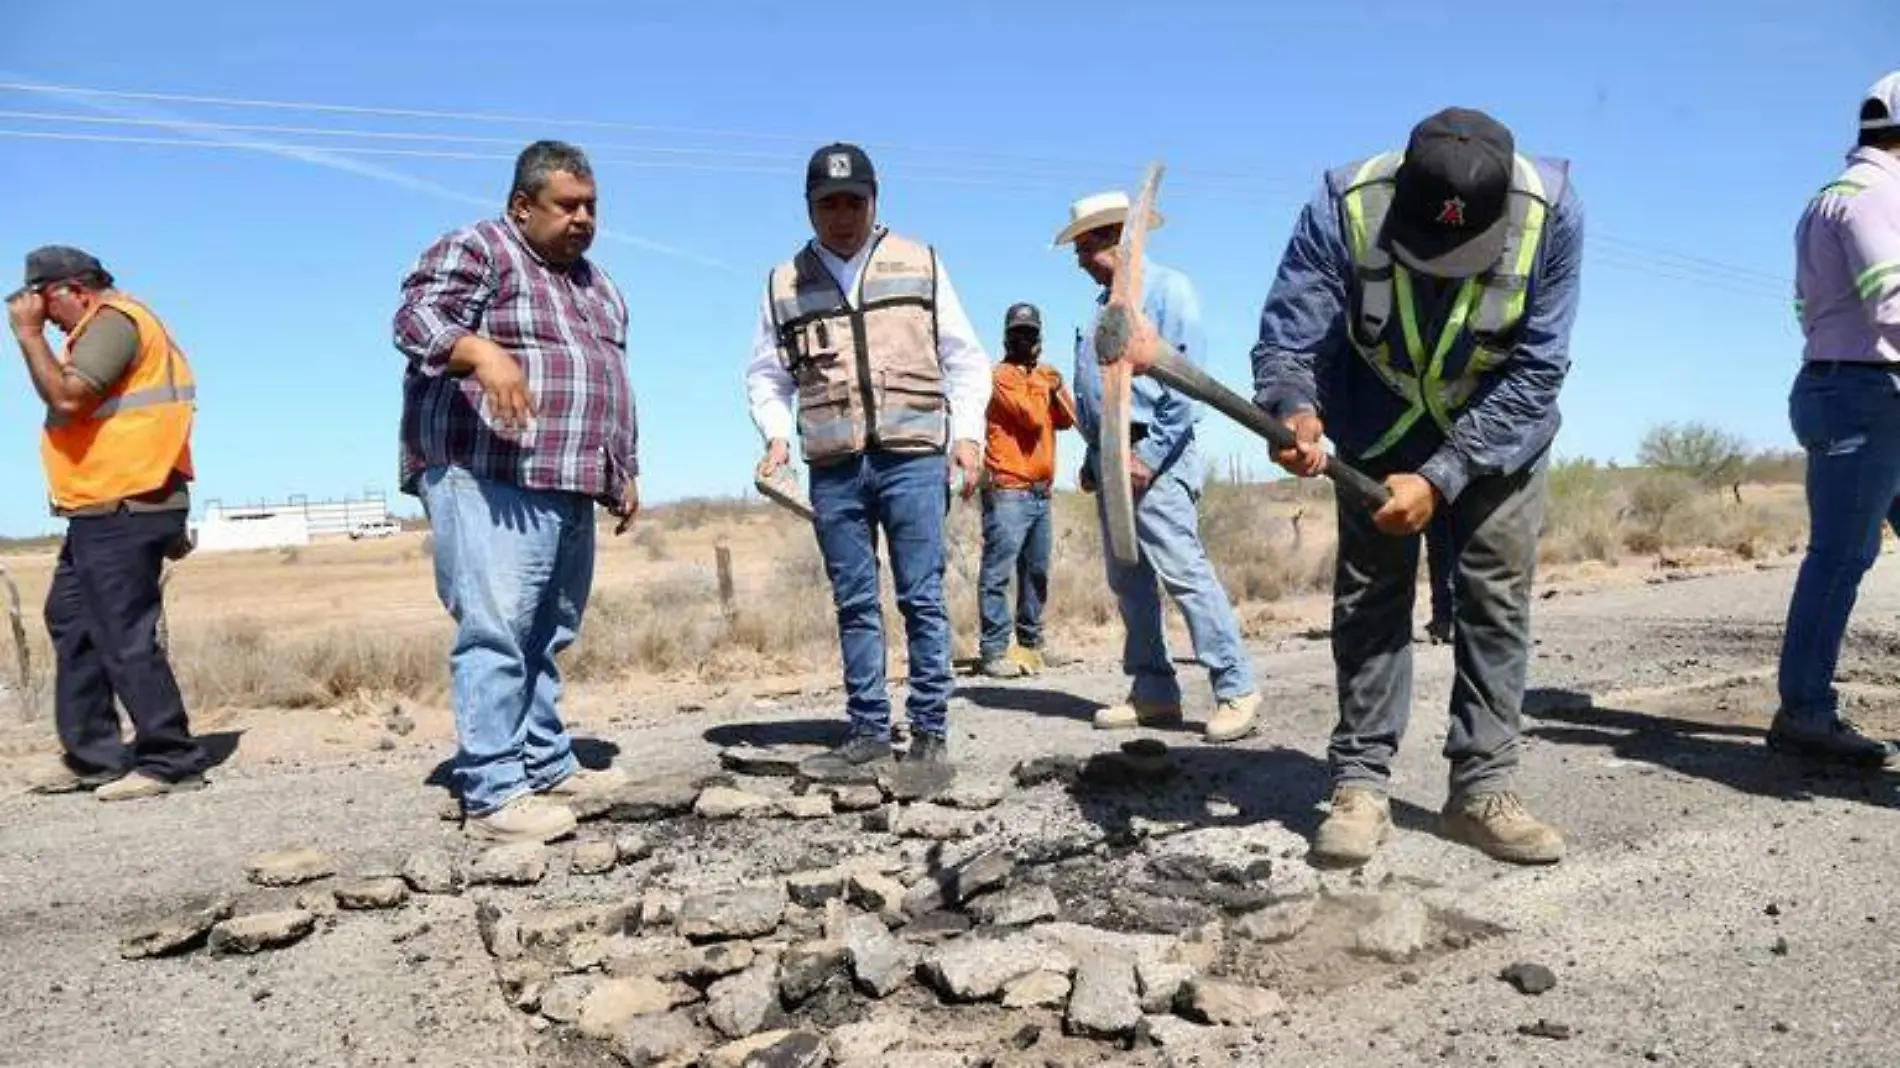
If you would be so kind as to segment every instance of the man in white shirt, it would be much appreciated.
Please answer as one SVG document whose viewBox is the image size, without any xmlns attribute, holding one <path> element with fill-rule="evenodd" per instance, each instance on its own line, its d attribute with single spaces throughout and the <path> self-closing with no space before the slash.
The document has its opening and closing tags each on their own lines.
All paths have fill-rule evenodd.
<svg viewBox="0 0 1900 1068">
<path fill-rule="evenodd" d="M 991 365 L 933 249 L 875 224 L 878 185 L 870 159 L 854 144 L 831 144 L 816 151 L 808 164 L 805 196 L 816 237 L 770 274 L 747 380 L 752 417 L 767 445 L 757 471 L 768 478 L 789 462 L 794 429 L 810 472 L 810 499 L 837 611 L 851 732 L 842 746 L 808 760 L 801 769 L 810 778 L 827 781 L 873 778 L 893 757 L 879 593 L 877 545 L 880 527 L 888 543 L 896 594 L 908 636 L 908 720 L 916 734 L 905 760 L 922 771 L 948 772 L 946 712 L 951 691 L 950 622 L 943 595 L 944 529 L 953 478 L 967 500 L 979 487 Z"/>
</svg>

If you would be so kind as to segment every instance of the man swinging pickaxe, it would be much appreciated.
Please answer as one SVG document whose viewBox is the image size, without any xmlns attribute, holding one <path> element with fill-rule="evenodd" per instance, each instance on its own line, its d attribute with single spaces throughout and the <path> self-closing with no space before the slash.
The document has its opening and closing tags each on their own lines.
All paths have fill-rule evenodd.
<svg viewBox="0 0 1900 1068">
<path fill-rule="evenodd" d="M 1122 231 L 1118 269 L 1106 305 L 1099 319 L 1094 340 L 1098 360 L 1103 364 L 1103 405 L 1100 435 L 1101 476 L 1110 551 L 1121 564 L 1132 564 L 1137 556 L 1133 493 L 1130 477 L 1131 376 L 1145 373 L 1193 398 L 1207 404 L 1270 443 L 1277 450 L 1312 451 L 1318 472 L 1332 479 L 1342 496 L 1373 512 L 1384 506 L 1391 494 L 1387 487 L 1321 450 L 1315 442 L 1298 441 L 1293 431 L 1248 400 L 1227 388 L 1164 343 L 1140 311 L 1144 246 L 1163 168 L 1157 162 L 1149 167 L 1139 196 Z"/>
</svg>

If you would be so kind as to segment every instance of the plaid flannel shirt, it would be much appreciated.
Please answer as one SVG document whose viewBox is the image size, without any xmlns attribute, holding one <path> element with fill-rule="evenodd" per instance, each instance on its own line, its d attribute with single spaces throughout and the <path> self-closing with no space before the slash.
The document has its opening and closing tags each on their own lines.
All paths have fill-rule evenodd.
<svg viewBox="0 0 1900 1068">
<path fill-rule="evenodd" d="M 401 489 L 414 496 L 421 471 L 430 466 L 457 465 L 478 476 L 532 489 L 576 492 L 592 497 L 617 513 L 625 510 L 627 481 L 637 473 L 637 421 L 626 365 L 627 310 L 622 296 L 604 270 L 585 258 L 564 269 L 550 264 L 534 253 L 510 221 L 489 219 L 443 237 L 423 253 L 402 283 L 402 302 L 394 317 L 394 343 L 409 359 L 403 382 Z M 526 430 L 510 434 L 496 431 L 485 414 L 483 392 L 474 377 L 449 373 L 450 352 L 459 340 L 473 334 L 494 342 L 521 362 L 537 413 Z"/>
</svg>

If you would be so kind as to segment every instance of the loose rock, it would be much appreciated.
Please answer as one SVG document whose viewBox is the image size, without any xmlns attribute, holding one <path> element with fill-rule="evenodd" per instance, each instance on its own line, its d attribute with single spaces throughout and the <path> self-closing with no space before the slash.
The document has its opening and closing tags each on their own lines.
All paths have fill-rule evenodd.
<svg viewBox="0 0 1900 1068">
<path fill-rule="evenodd" d="M 626 833 L 617 836 L 614 841 L 619 864 L 630 864 L 649 858 L 655 849 L 645 836 L 635 833 Z"/>
<path fill-rule="evenodd" d="M 956 912 L 938 911 L 923 914 L 910 921 L 904 928 L 905 934 L 909 940 L 925 945 L 933 945 L 961 935 L 971 930 L 973 925 L 969 917 Z"/>
<path fill-rule="evenodd" d="M 607 811 L 608 818 L 618 822 L 648 822 L 683 814 L 691 810 L 701 791 L 692 777 L 682 775 L 631 784 L 614 795 Z"/>
<path fill-rule="evenodd" d="M 539 947 L 560 948 L 582 934 L 616 934 L 626 929 L 632 906 L 625 904 L 608 904 L 566 907 L 540 911 L 522 917 L 520 921 L 520 937 L 525 948 Z"/>
<path fill-rule="evenodd" d="M 1058 972 L 1038 971 L 1012 981 L 1004 986 L 1002 1003 L 1005 1008 L 1022 1008 L 1051 1007 L 1061 1005 L 1069 998 L 1072 988 L 1071 979 L 1066 975 Z"/>
<path fill-rule="evenodd" d="M 1004 885 L 1014 871 L 1015 861 L 1007 852 L 1000 850 L 987 850 L 943 872 L 924 880 L 907 892 L 903 901 L 903 910 L 907 915 L 918 916 L 943 908 L 959 906 L 977 895 Z"/>
<path fill-rule="evenodd" d="M 431 848 L 419 851 L 409 856 L 402 867 L 401 876 L 413 891 L 420 894 L 441 895 L 460 894 L 464 884 L 463 873 L 453 857 L 445 849 Z"/>
<path fill-rule="evenodd" d="M 225 920 L 212 927 L 207 941 L 211 952 L 219 954 L 253 954 L 265 949 L 279 948 L 299 941 L 313 930 L 317 917 L 302 908 L 271 912 L 257 913 Z"/>
<path fill-rule="evenodd" d="M 883 805 L 884 798 L 881 790 L 875 784 L 851 784 L 847 785 L 829 786 L 819 792 L 830 796 L 837 812 L 862 812 L 876 809 Z"/>
<path fill-rule="evenodd" d="M 777 1025 L 785 1017 L 778 1001 L 778 966 L 770 959 L 760 959 L 743 972 L 715 983 L 708 992 L 707 1018 L 713 1027 L 728 1038 L 742 1038 Z"/>
<path fill-rule="evenodd" d="M 822 793 L 810 793 L 780 798 L 777 803 L 779 815 L 789 818 L 805 820 L 828 818 L 833 814 L 832 798 Z"/>
<path fill-rule="evenodd" d="M 478 932 L 484 946 L 490 954 L 500 960 L 508 960 L 520 957 L 523 952 L 519 921 L 513 914 L 506 912 L 493 902 L 484 901 L 477 906 L 476 917 Z"/>
<path fill-rule="evenodd" d="M 122 958 L 130 960 L 161 956 L 189 949 L 197 945 L 215 925 L 231 916 L 235 904 L 229 895 L 220 894 L 215 896 L 197 898 L 157 920 L 128 930 L 121 939 L 120 952 Z"/>
<path fill-rule="evenodd" d="M 1234 933 L 1241 938 L 1264 943 L 1275 943 L 1295 937 L 1311 923 L 1317 908 L 1313 899 L 1297 899 L 1265 907 L 1242 916 L 1232 926 Z"/>
<path fill-rule="evenodd" d="M 1211 1024 L 1251 1027 L 1264 1018 L 1286 1011 L 1285 999 L 1275 991 L 1226 983 L 1207 979 L 1197 979 L 1189 984 L 1185 997 L 1185 1014 L 1189 1019 Z"/>
<path fill-rule="evenodd" d="M 1142 1016 L 1134 961 L 1113 951 L 1099 951 L 1082 956 L 1078 961 L 1065 1018 L 1068 1033 L 1101 1038 L 1115 1038 L 1131 1033 Z"/>
<path fill-rule="evenodd" d="M 1000 804 L 1004 798 L 1005 788 L 1002 782 L 992 779 L 978 779 L 960 778 L 937 797 L 938 803 L 960 810 L 971 811 L 989 810 Z"/>
<path fill-rule="evenodd" d="M 1058 918 L 1060 905 L 1052 890 L 1045 885 L 1013 887 L 980 897 L 970 903 L 969 911 L 977 922 L 984 925 L 1002 927 L 1025 926 Z"/>
<path fill-rule="evenodd" d="M 908 1029 L 889 1017 L 875 1017 L 838 1028 L 829 1035 L 837 1064 L 842 1068 L 881 1068 L 890 1063 L 886 1054 L 900 1046 L 909 1035 Z"/>
<path fill-rule="evenodd" d="M 1540 995 L 1554 988 L 1556 984 L 1556 977 L 1548 967 L 1537 963 L 1521 962 L 1512 965 L 1501 972 L 1499 977 L 1513 986 L 1519 993 L 1532 996 Z"/>
<path fill-rule="evenodd" d="M 720 892 L 694 894 L 686 898 L 681 908 L 677 926 L 680 934 L 693 941 L 705 941 L 738 938 L 755 938 L 772 933 L 779 925 L 787 903 L 785 888 L 780 885 L 741 888 Z"/>
<path fill-rule="evenodd" d="M 355 880 L 337 885 L 333 890 L 337 906 L 345 910 L 379 910 L 400 907 L 408 898 L 408 888 L 404 881 L 397 877 L 382 877 Z"/>
<path fill-rule="evenodd" d="M 1078 780 L 1081 770 L 1081 761 L 1076 757 L 1064 755 L 1038 757 L 1018 764 L 1012 769 L 1012 776 L 1018 786 L 1027 789 L 1050 782 L 1073 784 Z"/>
<path fill-rule="evenodd" d="M 548 849 L 538 842 L 523 842 L 492 847 L 477 857 L 468 874 L 470 884 L 517 885 L 530 885 L 540 882 L 546 873 L 548 861 Z"/>
<path fill-rule="evenodd" d="M 823 1038 L 810 1032 L 781 1030 L 756 1035 L 713 1051 L 706 1060 L 707 1068 L 819 1068 L 829 1056 L 829 1050 Z"/>
<path fill-rule="evenodd" d="M 615 1048 L 621 1059 L 634 1068 L 651 1068 L 678 1057 L 698 1051 L 708 1044 L 710 1037 L 697 1026 L 688 1012 L 679 1011 L 669 1013 L 638 1016 L 630 1019 L 622 1029 Z"/>
<path fill-rule="evenodd" d="M 857 907 L 890 918 L 900 917 L 903 913 L 903 905 L 906 894 L 904 887 L 892 879 L 873 871 L 860 869 L 853 871 L 849 877 L 847 895 L 849 902 Z"/>
<path fill-rule="evenodd" d="M 311 887 L 299 893 L 294 906 L 308 911 L 321 920 L 334 916 L 340 911 L 338 894 L 330 888 L 320 887 Z"/>
<path fill-rule="evenodd" d="M 525 1012 L 537 1012 L 553 977 L 550 969 L 545 963 L 522 957 L 512 959 L 497 961 L 495 968 L 496 978 L 504 996 L 510 1004 Z"/>
<path fill-rule="evenodd" d="M 268 887 L 286 887 L 299 885 L 335 875 L 336 867 L 334 860 L 326 854 L 310 848 L 294 848 L 267 852 L 253 857 L 247 864 L 247 877 L 255 884 Z"/>
<path fill-rule="evenodd" d="M 976 936 L 961 938 L 935 948 L 923 960 L 923 973 L 934 989 L 948 1001 L 980 1001 L 995 998 L 1007 983 L 1037 971 L 1051 971 L 1066 975 L 1074 970 L 1074 957 L 1030 934 L 1018 934 L 999 938 Z"/>
<path fill-rule="evenodd" d="M 953 841 L 971 837 L 975 830 L 974 819 L 968 814 L 933 804 L 917 804 L 901 810 L 892 829 L 901 837 L 937 841 Z"/>
<path fill-rule="evenodd" d="M 850 954 L 854 980 L 860 990 L 876 998 L 883 998 L 898 989 L 914 971 L 916 964 L 915 952 L 892 936 L 882 922 L 873 916 L 852 916 L 844 925 L 843 940 Z"/>
<path fill-rule="evenodd" d="M 549 981 L 539 999 L 539 1013 L 548 1020 L 558 1023 L 574 1023 L 580 1018 L 582 1003 L 595 986 L 595 981 L 581 976 L 562 976 Z"/>
<path fill-rule="evenodd" d="M 1408 895 L 1395 895 L 1387 898 L 1376 919 L 1359 930 L 1353 941 L 1355 951 L 1391 964 L 1405 964 L 1424 950 L 1432 919 L 1422 901 Z"/>
<path fill-rule="evenodd" d="M 1164 1014 L 1170 1012 L 1181 990 L 1197 977 L 1198 971 L 1193 965 L 1175 960 L 1149 958 L 1138 962 L 1136 972 L 1142 1012 L 1150 1014 Z"/>
<path fill-rule="evenodd" d="M 601 840 L 591 840 L 579 843 L 575 846 L 570 864 L 570 872 L 579 875 L 601 875 L 612 871 L 621 860 L 616 842 Z"/>
<path fill-rule="evenodd" d="M 842 897 L 845 892 L 848 878 L 845 872 L 836 868 L 819 871 L 810 871 L 793 875 L 787 881 L 787 893 L 792 902 L 805 908 L 820 908 L 828 901 Z"/>
<path fill-rule="evenodd" d="M 801 1005 L 835 975 L 843 973 L 851 963 L 851 953 L 845 944 L 836 942 L 813 942 L 791 949 L 781 958 L 779 987 L 782 1002 L 791 1008 Z"/>
<path fill-rule="evenodd" d="M 1520 1025 L 1517 1029 L 1518 1033 L 1531 1037 L 1537 1037 L 1563 1041 L 1570 1039 L 1573 1035 L 1572 1027 L 1563 1023 L 1539 1019 L 1536 1023 Z"/>
<path fill-rule="evenodd" d="M 710 787 L 700 794 L 694 806 L 694 812 L 705 819 L 729 819 L 758 814 L 774 808 L 775 802 L 771 798 L 749 792 L 723 787 Z"/>
<path fill-rule="evenodd" d="M 594 986 L 582 1002 L 576 1027 L 583 1036 L 601 1041 L 613 1041 L 632 1018 L 662 1013 L 697 1000 L 698 993 L 680 984 L 661 982 L 647 977 L 606 979 Z"/>
</svg>

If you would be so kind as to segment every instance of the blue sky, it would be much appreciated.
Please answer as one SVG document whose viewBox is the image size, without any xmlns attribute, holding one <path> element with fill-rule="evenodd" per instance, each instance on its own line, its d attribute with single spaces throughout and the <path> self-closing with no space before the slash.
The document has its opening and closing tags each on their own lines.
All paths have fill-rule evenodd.
<svg viewBox="0 0 1900 1068">
<path fill-rule="evenodd" d="M 0 291 L 14 286 L 25 250 L 48 241 L 86 246 L 167 319 L 201 378 L 197 497 L 229 502 L 384 491 L 405 511 L 394 485 L 401 359 L 388 340 L 399 280 L 418 252 L 440 233 L 500 209 L 514 152 L 537 136 L 567 137 L 594 154 L 608 238 L 593 249 L 628 294 L 648 500 L 744 492 L 760 444 L 745 412 L 742 376 L 764 274 L 809 236 L 800 190 L 805 156 L 833 138 L 866 143 L 884 175 L 883 222 L 936 244 L 986 342 L 995 345 L 1006 305 L 1026 299 L 1043 307 L 1051 357 L 1065 371 L 1093 286 L 1049 241 L 1077 195 L 1135 182 L 1150 158 L 1169 165 L 1154 256 L 1187 271 L 1201 289 L 1215 373 L 1243 387 L 1256 316 L 1296 211 L 1325 167 L 1400 143 L 1417 118 L 1450 103 L 1486 108 L 1515 129 L 1521 150 L 1571 158 L 1591 237 L 1559 453 L 1628 459 L 1645 427 L 1668 418 L 1714 421 L 1761 445 L 1789 445 L 1784 394 L 1800 350 L 1788 292 L 1792 227 L 1807 195 L 1837 172 L 1862 91 L 1899 61 L 1900 7 L 1889 0 L 1528 5 L 1472 2 L 771 4 L 734 2 L 402 5 L 345 0 L 319 5 L 79 2 L 13 10 L 0 52 L 0 82 L 373 109 L 329 112 L 0 89 Z M 16 355 L 0 377 L 0 534 L 49 532 L 34 435 L 41 413 Z M 1268 472 L 1261 447 L 1208 413 L 1209 452 Z M 181 133 L 165 120 L 303 129 Z M 216 136 L 321 148 L 273 151 L 208 146 Z M 465 117 L 392 117 L 387 109 L 463 113 Z M 73 139 L 193 140 L 190 146 Z M 477 121 L 468 112 L 540 121 Z M 1081 450 L 1065 438 L 1065 470 Z"/>
</svg>

